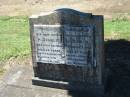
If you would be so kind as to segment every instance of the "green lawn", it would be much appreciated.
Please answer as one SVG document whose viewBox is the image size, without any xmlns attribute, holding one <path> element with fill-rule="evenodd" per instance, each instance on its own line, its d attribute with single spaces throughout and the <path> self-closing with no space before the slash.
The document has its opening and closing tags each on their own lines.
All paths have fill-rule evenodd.
<svg viewBox="0 0 130 97">
<path fill-rule="evenodd" d="M 5 16 L 7 17 L 0 17 L 0 61 L 8 59 L 12 57 L 25 56 L 30 54 L 30 43 L 29 30 L 29 26 L 28 19 L 29 18 L 20 16 L 18 17 L 9 17 Z M 105 36 L 105 37 L 109 37 L 120 38 L 126 39 L 130 38 L 130 21 L 126 20 L 105 20 L 104 24 Z"/>
<path fill-rule="evenodd" d="M 126 40 L 130 39 L 130 20 L 126 20 L 120 19 L 122 20 L 105 20 L 104 23 L 104 31 L 105 33 L 104 34 L 106 39 L 108 37 L 114 39 L 112 38 L 116 39 L 114 38 L 119 39 L 128 39 Z"/>
<path fill-rule="evenodd" d="M 28 55 L 29 53 L 30 55 L 30 45 L 29 30 L 28 18 L 26 17 L 0 17 L 0 60 L 10 59 L 8 58 L 13 57 Z"/>
</svg>

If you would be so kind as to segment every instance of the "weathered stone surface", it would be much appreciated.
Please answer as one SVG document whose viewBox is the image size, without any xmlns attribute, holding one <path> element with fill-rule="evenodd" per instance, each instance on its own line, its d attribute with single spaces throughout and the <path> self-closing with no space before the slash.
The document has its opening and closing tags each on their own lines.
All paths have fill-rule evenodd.
<svg viewBox="0 0 130 97">
<path fill-rule="evenodd" d="M 53 12 L 36 15 L 30 17 L 30 26 L 32 50 L 32 54 L 34 71 L 35 77 L 39 78 L 45 80 L 43 79 L 58 81 L 69 82 L 70 86 L 78 84 L 76 83 L 81 83 L 85 86 L 101 86 L 103 85 L 103 81 L 102 77 L 104 60 L 103 57 L 103 43 L 104 41 L 103 36 L 104 38 L 103 31 L 103 17 L 98 15 L 93 15 L 90 13 L 84 13 L 80 12 L 70 9 L 58 9 Z"/>
</svg>

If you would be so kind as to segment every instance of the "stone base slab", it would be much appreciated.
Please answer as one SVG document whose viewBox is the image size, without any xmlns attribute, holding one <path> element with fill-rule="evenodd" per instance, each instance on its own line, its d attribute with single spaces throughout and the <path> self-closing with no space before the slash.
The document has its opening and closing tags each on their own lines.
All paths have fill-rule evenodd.
<svg viewBox="0 0 130 97">
<path fill-rule="evenodd" d="M 104 93 L 104 86 L 102 85 L 87 85 L 84 83 L 79 83 L 77 82 L 73 83 L 75 82 L 70 82 L 56 81 L 51 80 L 41 79 L 37 77 L 33 77 L 35 78 L 32 78 L 32 84 L 35 85 L 47 87 L 53 88 L 64 89 L 70 91 L 85 91 L 86 94 L 87 92 L 90 96 L 91 94 L 96 96 L 91 96 L 94 97 L 101 97 Z"/>
</svg>

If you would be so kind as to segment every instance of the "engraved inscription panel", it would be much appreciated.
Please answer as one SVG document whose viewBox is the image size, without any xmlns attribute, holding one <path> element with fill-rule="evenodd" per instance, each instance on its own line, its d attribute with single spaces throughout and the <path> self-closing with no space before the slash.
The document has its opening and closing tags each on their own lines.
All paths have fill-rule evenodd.
<svg viewBox="0 0 130 97">
<path fill-rule="evenodd" d="M 37 62 L 47 63 L 58 64 L 76 65 L 89 65 L 89 66 L 93 64 L 93 26 L 74 26 L 56 25 L 34 25 L 34 38 L 36 49 L 36 58 Z"/>
<path fill-rule="evenodd" d="M 83 65 L 87 65 L 85 64 L 89 65 L 93 64 L 93 30 L 92 26 L 78 27 L 71 27 L 67 26 L 63 28 L 65 29 L 64 32 L 64 44 L 65 48 L 66 62 L 64 63 L 68 64 Z"/>
</svg>

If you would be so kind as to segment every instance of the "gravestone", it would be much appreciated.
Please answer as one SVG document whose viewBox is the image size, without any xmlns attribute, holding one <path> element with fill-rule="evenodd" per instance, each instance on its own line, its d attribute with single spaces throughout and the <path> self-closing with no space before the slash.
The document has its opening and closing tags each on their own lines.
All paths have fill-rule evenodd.
<svg viewBox="0 0 130 97">
<path fill-rule="evenodd" d="M 34 77 L 32 81 L 34 85 L 41 85 L 49 87 L 60 88 L 76 90 L 91 90 L 96 92 L 101 92 L 103 89 L 103 67 L 104 63 L 103 54 L 103 43 L 104 41 L 103 36 L 104 38 L 103 31 L 103 16 L 97 15 L 93 15 L 90 13 L 85 13 L 81 12 L 71 9 L 67 9 L 63 8 L 65 9 L 58 9 L 52 12 L 44 13 L 39 14 L 41 15 L 34 15 L 30 17 L 30 32 L 32 51 L 32 56 L 34 73 Z"/>
</svg>

